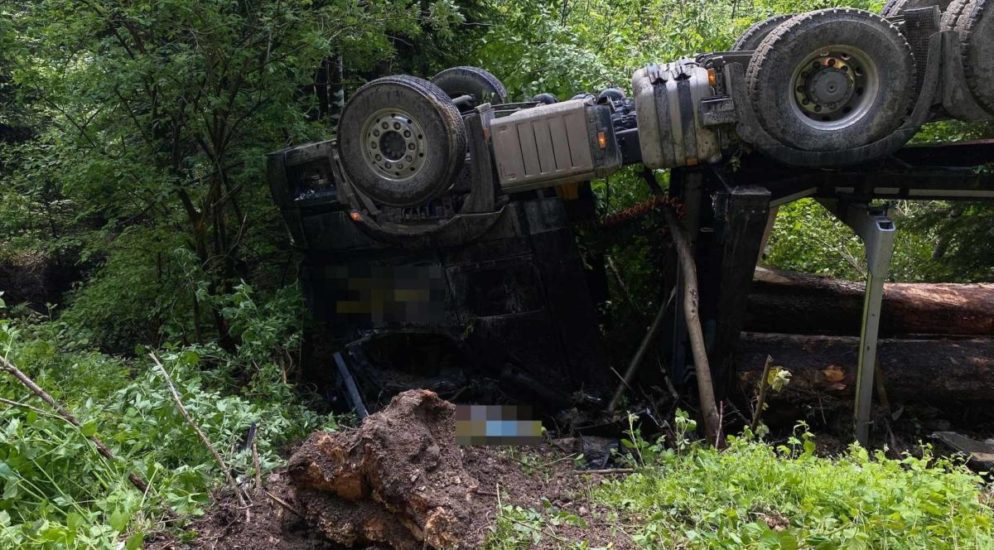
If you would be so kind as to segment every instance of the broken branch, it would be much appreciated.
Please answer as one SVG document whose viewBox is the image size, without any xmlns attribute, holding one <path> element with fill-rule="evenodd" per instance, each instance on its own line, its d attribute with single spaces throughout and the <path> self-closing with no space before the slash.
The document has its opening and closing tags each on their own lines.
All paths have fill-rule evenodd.
<svg viewBox="0 0 994 550">
<path fill-rule="evenodd" d="M 225 462 L 206 436 L 192 418 L 185 407 L 178 393 L 170 376 L 162 364 L 154 353 L 149 353 L 150 356 L 162 374 L 167 384 L 173 399 L 176 404 L 178 409 L 188 424 L 196 433 L 201 441 L 211 453 L 216 462 L 223 472 L 230 486 L 235 492 L 241 506 L 247 506 L 247 500 L 246 496 L 238 485 Z"/>
<path fill-rule="evenodd" d="M 713 385 L 698 309 L 698 289 L 696 268 L 688 240 L 671 206 L 665 204 L 661 208 L 676 246 L 679 265 L 683 275 L 684 297 L 683 303 L 685 318 L 697 379 L 699 398 L 704 419 L 706 437 L 708 441 L 714 441 L 720 444 L 720 420 L 715 400 Z"/>
<path fill-rule="evenodd" d="M 40 398 L 54 410 L 64 420 L 77 428 L 82 428 L 80 421 L 59 403 L 49 394 L 5 357 L 0 356 L 0 369 L 10 374 L 33 393 Z M 103 457 L 110 461 L 118 460 L 114 454 L 97 435 L 86 436 Z M 148 485 L 143 478 L 134 472 L 130 472 L 128 476 L 133 486 L 143 493 L 148 492 Z"/>
<path fill-rule="evenodd" d="M 756 406 L 750 425 L 750 428 L 754 433 L 757 427 L 765 405 L 766 389 L 768 386 L 768 379 L 773 360 L 771 355 L 767 355 L 759 384 L 758 394 Z"/>
</svg>

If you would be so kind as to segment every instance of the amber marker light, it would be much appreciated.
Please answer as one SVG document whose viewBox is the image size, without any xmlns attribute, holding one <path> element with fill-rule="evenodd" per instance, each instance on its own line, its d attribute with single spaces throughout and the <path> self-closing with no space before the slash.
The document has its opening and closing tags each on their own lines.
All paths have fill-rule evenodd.
<svg viewBox="0 0 994 550">
<path fill-rule="evenodd" d="M 708 80 L 710 87 L 717 87 L 717 77 L 715 69 L 711 68 L 707 70 L 708 74 Z"/>
<path fill-rule="evenodd" d="M 355 222 L 360 222 L 362 219 L 362 215 L 357 211 L 351 211 L 350 216 L 351 220 Z"/>
<path fill-rule="evenodd" d="M 597 140 L 599 148 L 603 150 L 607 148 L 607 138 L 605 132 L 602 131 L 597 133 Z"/>
</svg>

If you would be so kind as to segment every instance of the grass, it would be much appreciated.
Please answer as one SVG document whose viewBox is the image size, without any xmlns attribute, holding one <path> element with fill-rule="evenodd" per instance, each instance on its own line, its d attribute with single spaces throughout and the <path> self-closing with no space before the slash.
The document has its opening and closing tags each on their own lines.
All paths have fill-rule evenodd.
<svg viewBox="0 0 994 550">
<path fill-rule="evenodd" d="M 882 451 L 871 453 L 855 444 L 838 457 L 816 456 L 815 438 L 800 426 L 797 436 L 776 447 L 747 432 L 742 437 L 729 437 L 729 446 L 721 451 L 688 439 L 696 426 L 685 414 L 677 412 L 675 440 L 671 446 L 645 441 L 633 424 L 630 439 L 623 442 L 629 453 L 622 459 L 631 462 L 637 471 L 624 478 L 605 479 L 591 489 L 587 509 L 596 509 L 602 525 L 612 525 L 609 537 L 587 528 L 584 520 L 547 504 L 540 510 L 502 504 L 486 546 L 492 550 L 533 547 L 552 548 L 592 548 L 585 535 L 597 540 L 630 540 L 642 548 L 735 549 L 994 549 L 994 493 L 985 476 L 969 471 L 959 458 L 937 458 L 926 445 L 919 456 L 906 455 L 901 459 L 888 459 Z"/>
<path fill-rule="evenodd" d="M 920 459 L 909 455 L 900 460 L 887 459 L 882 452 L 870 453 L 855 445 L 840 457 L 826 458 L 814 455 L 814 439 L 806 433 L 786 446 L 774 447 L 749 437 L 734 438 L 726 451 L 696 445 L 681 453 L 656 447 L 656 454 L 636 473 L 623 480 L 606 482 L 594 492 L 594 499 L 617 512 L 630 525 L 634 540 L 643 547 L 728 548 L 857 548 L 878 549 L 965 548 L 994 548 L 994 511 L 982 477 L 966 469 L 959 461 L 934 457 L 926 446 Z"/>
</svg>

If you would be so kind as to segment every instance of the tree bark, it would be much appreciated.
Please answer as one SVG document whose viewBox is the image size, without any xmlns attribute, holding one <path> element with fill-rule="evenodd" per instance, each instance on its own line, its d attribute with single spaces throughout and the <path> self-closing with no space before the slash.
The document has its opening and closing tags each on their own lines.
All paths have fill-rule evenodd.
<svg viewBox="0 0 994 550">
<path fill-rule="evenodd" d="M 891 402 L 911 401 L 943 404 L 994 401 L 994 338 L 976 338 L 972 339 L 884 339 L 878 343 L 878 366 L 885 373 L 887 392 Z M 791 379 L 783 397 L 811 400 L 814 396 L 829 396 L 851 400 L 855 389 L 859 341 L 858 337 L 743 333 L 737 348 L 737 372 L 740 383 L 750 388 L 758 384 L 766 358 L 772 356 L 774 365 L 781 366 L 791 372 Z"/>
<path fill-rule="evenodd" d="M 775 333 L 802 334 L 859 335 L 862 315 L 864 284 L 804 274 L 757 269 L 750 295 L 745 327 L 747 331 Z M 880 329 L 880 335 L 886 337 L 916 335 L 994 336 L 994 284 L 925 284 L 892 283 L 885 286 Z"/>
<path fill-rule="evenodd" d="M 662 211 L 669 227 L 677 252 L 678 260 L 683 276 L 684 297 L 683 310 L 695 368 L 700 406 L 704 421 L 705 433 L 709 442 L 720 448 L 724 446 L 724 440 L 721 433 L 721 419 L 716 404 L 710 366 L 708 360 L 702 327 L 699 319 L 697 273 L 689 242 L 672 208 L 668 205 L 663 205 Z"/>
</svg>

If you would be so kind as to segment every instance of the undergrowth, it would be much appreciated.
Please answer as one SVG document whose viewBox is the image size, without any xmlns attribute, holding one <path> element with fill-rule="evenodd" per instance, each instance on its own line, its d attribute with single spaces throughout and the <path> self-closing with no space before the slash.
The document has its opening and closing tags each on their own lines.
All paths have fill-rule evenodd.
<svg viewBox="0 0 994 550">
<path fill-rule="evenodd" d="M 645 461 L 637 472 L 623 480 L 607 481 L 593 493 L 596 500 L 629 520 L 634 541 L 646 547 L 727 548 L 864 548 L 869 549 L 994 548 L 994 515 L 983 477 L 968 470 L 960 460 L 935 457 L 928 446 L 922 447 L 922 457 L 906 455 L 901 459 L 889 459 L 882 450 L 871 453 L 855 444 L 840 456 L 829 458 L 816 456 L 814 437 L 803 428 L 785 445 L 773 446 L 750 435 L 729 438 L 729 447 L 723 450 L 693 444 L 683 452 L 635 439 Z"/>
<path fill-rule="evenodd" d="M 994 498 L 984 476 L 969 471 L 960 459 L 937 457 L 924 445 L 920 457 L 887 458 L 883 451 L 869 452 L 856 444 L 837 457 L 817 456 L 815 439 L 802 424 L 785 445 L 772 445 L 748 431 L 738 437 L 728 437 L 728 447 L 721 450 L 688 439 L 695 423 L 678 410 L 674 441 L 647 442 L 633 425 L 625 445 L 628 452 L 620 458 L 636 470 L 624 479 L 606 479 L 591 490 L 589 506 L 610 528 L 609 540 L 617 540 L 621 534 L 643 548 L 744 549 L 994 549 Z M 586 527 L 585 520 L 547 504 L 538 510 L 503 504 L 486 545 L 490 550 L 528 547 L 591 548 L 589 541 L 577 540 L 575 529 L 563 529 L 569 526 Z"/>
<path fill-rule="evenodd" d="M 180 414 L 162 377 L 144 352 L 130 359 L 89 351 L 75 329 L 59 321 L 32 323 L 0 319 L 0 353 L 30 376 L 81 421 L 81 429 L 66 422 L 10 376 L 0 372 L 0 512 L 0 548 L 108 548 L 124 542 L 127 548 L 140 548 L 147 533 L 165 529 L 165 518 L 179 518 L 179 529 L 187 517 L 200 515 L 223 476 L 210 454 Z M 247 286 L 241 286 L 230 297 L 224 313 L 239 331 L 241 343 L 232 353 L 211 345 L 177 347 L 156 351 L 175 383 L 190 414 L 235 472 L 248 479 L 254 474 L 251 452 L 244 442 L 249 426 L 257 425 L 256 442 L 263 472 L 280 464 L 280 448 L 318 428 L 334 429 L 334 418 L 313 413 L 294 393 L 285 378 L 286 364 L 277 361 L 298 343 L 298 330 L 286 320 L 300 318 L 266 311 L 280 296 L 259 306 Z M 119 458 L 112 462 L 100 456 L 86 436 L 99 436 Z M 128 473 L 135 472 L 149 482 L 149 490 L 142 494 L 128 482 Z"/>
</svg>

